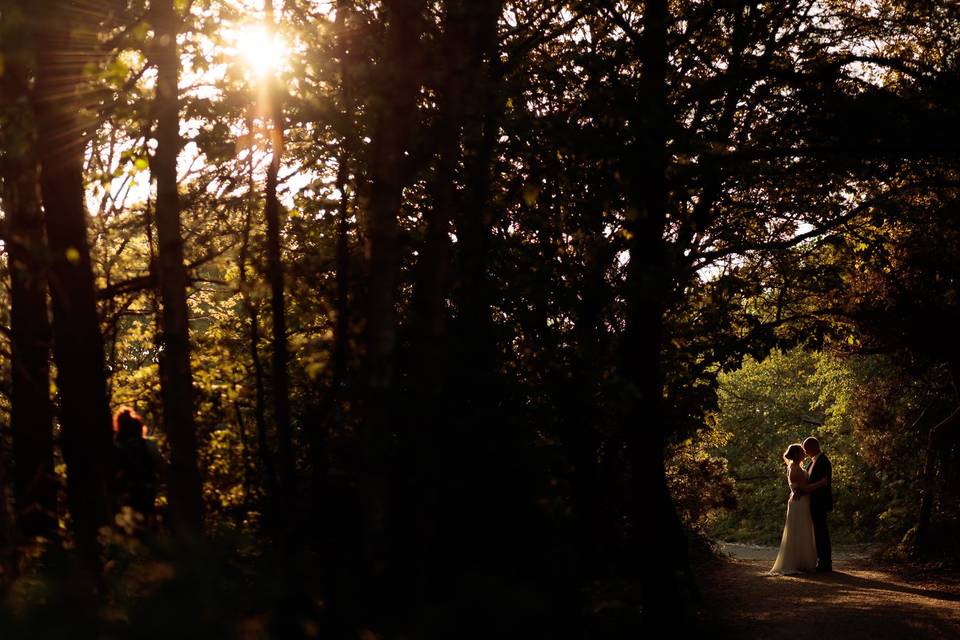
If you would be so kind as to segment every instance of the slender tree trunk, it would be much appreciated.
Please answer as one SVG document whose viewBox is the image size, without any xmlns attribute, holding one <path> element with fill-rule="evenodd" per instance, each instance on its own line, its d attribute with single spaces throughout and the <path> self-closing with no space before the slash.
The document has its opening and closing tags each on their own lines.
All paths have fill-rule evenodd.
<svg viewBox="0 0 960 640">
<path fill-rule="evenodd" d="M 378 75 L 379 97 L 371 148 L 370 169 L 371 181 L 367 220 L 367 251 L 369 276 L 366 336 L 366 360 L 367 394 L 361 439 L 364 453 L 362 480 L 364 499 L 364 548 L 366 568 L 375 582 L 382 576 L 387 562 L 386 507 L 390 474 L 388 450 L 392 431 L 397 427 L 395 359 L 396 351 L 396 310 L 399 269 L 398 224 L 405 178 L 406 152 L 410 151 L 415 124 L 417 98 L 420 84 L 418 66 L 423 13 L 426 3 L 421 0 L 388 0 L 383 3 L 386 22 L 385 50 Z"/>
<path fill-rule="evenodd" d="M 610 573 L 616 558 L 616 548 L 611 542 L 616 540 L 620 525 L 613 493 L 605 483 L 610 475 L 603 472 L 610 467 L 609 455 L 604 455 L 605 437 L 600 427 L 604 408 L 598 403 L 605 364 L 611 360 L 610 333 L 605 327 L 604 311 L 614 300 L 613 290 L 607 280 L 617 250 L 604 235 L 603 214 L 605 203 L 594 195 L 589 193 L 579 208 L 581 246 L 578 251 L 583 261 L 578 288 L 580 294 L 575 315 L 572 375 L 558 399 L 558 405 L 563 407 L 563 437 L 572 469 L 571 493 L 576 516 L 577 576 L 582 583 Z M 604 75 L 596 69 L 588 76 L 586 90 L 591 93 L 603 92 Z M 597 55 L 595 40 L 591 55 Z"/>
<path fill-rule="evenodd" d="M 9 479 L 6 462 L 9 457 L 2 441 L 0 441 L 0 595 L 5 595 L 9 587 L 18 576 L 18 568 L 16 542 L 18 537 L 16 533 L 14 520 L 9 507 L 8 495 Z"/>
<path fill-rule="evenodd" d="M 187 301 L 187 275 L 184 262 L 177 180 L 177 160 L 180 150 L 178 77 L 180 64 L 177 44 L 178 22 L 173 0 L 160 0 L 153 6 L 157 38 L 156 56 L 158 69 L 156 102 L 157 127 L 156 131 L 157 147 L 152 163 L 152 170 L 157 183 L 156 215 L 158 246 L 158 277 L 162 306 L 162 324 L 161 391 L 164 413 L 164 422 L 171 449 L 170 495 L 172 523 L 176 530 L 186 533 L 199 533 L 202 527 L 203 513 L 202 486 L 197 461 L 197 438 L 193 410 L 193 381 L 190 361 L 189 312 Z"/>
<path fill-rule="evenodd" d="M 36 17 L 38 53 L 35 98 L 41 171 L 41 185 L 49 250 L 52 257 L 49 278 L 53 315 L 54 357 L 60 401 L 61 442 L 68 475 L 67 494 L 77 549 L 87 569 L 98 573 L 100 567 L 97 540 L 98 528 L 109 521 L 108 480 L 112 440 L 104 361 L 104 347 L 96 305 L 94 281 L 88 243 L 82 170 L 84 139 L 76 118 L 78 103 L 76 96 L 84 62 L 81 43 L 75 41 L 72 6 L 66 4 L 61 12 Z"/>
<path fill-rule="evenodd" d="M 626 284 L 626 322 L 621 349 L 620 373 L 628 392 L 624 431 L 631 463 L 633 503 L 627 511 L 633 515 L 635 536 L 627 542 L 639 556 L 639 570 L 645 606 L 644 615 L 648 624 L 655 625 L 660 621 L 675 622 L 684 605 L 679 575 L 688 572 L 684 532 L 667 487 L 664 460 L 667 429 L 663 393 L 665 380 L 661 357 L 665 338 L 664 315 L 672 277 L 664 238 L 668 203 L 667 167 L 668 163 L 667 142 L 669 127 L 667 84 L 667 48 L 668 4 L 666 0 L 646 0 L 644 14 L 645 47 L 643 57 L 642 94 L 644 102 L 640 109 L 638 134 L 630 160 L 631 169 L 629 195 L 634 208 L 626 225 L 632 237 Z"/>
<path fill-rule="evenodd" d="M 451 223 L 456 213 L 458 168 L 461 160 L 461 133 L 463 126 L 464 82 L 476 72 L 467 57 L 465 37 L 468 24 L 463 0 L 447 0 L 444 4 L 443 31 L 441 53 L 445 61 L 445 69 L 439 89 L 438 123 L 434 135 L 439 142 L 431 188 L 434 204 L 426 212 L 426 239 L 417 263 L 413 304 L 413 320 L 417 376 L 417 383 L 426 394 L 425 401 L 437 400 L 440 394 L 439 385 L 445 375 L 442 360 L 447 319 L 446 304 L 448 293 L 451 251 Z"/>
<path fill-rule="evenodd" d="M 337 317 L 334 329 L 332 392 L 335 400 L 346 377 L 347 365 L 347 337 L 350 327 L 350 184 L 351 159 L 356 151 L 356 132 L 353 120 L 356 109 L 352 76 L 356 63 L 352 32 L 352 20 L 355 0 L 341 0 L 337 5 L 337 30 L 340 40 L 340 91 L 343 102 L 343 129 L 340 133 L 340 145 L 337 163 L 337 190 L 340 194 L 340 200 L 337 206 L 337 242 L 335 260 L 337 271 Z"/>
<path fill-rule="evenodd" d="M 452 256 L 450 234 L 452 221 L 456 213 L 458 198 L 458 169 L 460 164 L 463 121 L 463 97 L 465 77 L 471 77 L 475 69 L 468 67 L 465 48 L 466 17 L 462 0 L 448 0 L 444 4 L 443 31 L 441 53 L 446 67 L 439 88 L 437 125 L 432 135 L 439 141 L 430 188 L 433 200 L 432 205 L 425 213 L 426 237 L 415 268 L 414 288 L 411 313 L 412 343 L 410 351 L 410 386 L 421 427 L 410 435 L 416 440 L 414 458 L 410 463 L 419 469 L 441 448 L 440 421 L 444 418 L 443 391 L 447 370 L 446 364 L 447 332 L 447 305 Z M 437 518 L 437 504 L 420 503 L 425 519 Z M 435 484 L 420 488 L 432 493 L 439 487 Z M 425 479 L 426 483 L 436 483 L 436 479 Z"/>
<path fill-rule="evenodd" d="M 13 438 L 14 484 L 18 529 L 24 537 L 42 536 L 51 540 L 57 536 L 57 481 L 54 473 L 53 452 L 54 446 L 49 364 L 51 333 L 48 317 L 46 280 L 37 262 L 45 248 L 43 222 L 38 195 L 38 177 L 34 163 L 25 158 L 17 168 L 16 175 L 4 180 L 4 202 L 7 218 L 9 268 L 11 284 L 11 347 L 12 351 L 11 428 Z"/>
<path fill-rule="evenodd" d="M 473 378 L 465 383 L 473 390 L 470 394 L 477 402 L 486 403 L 484 385 L 473 385 L 491 377 L 495 368 L 495 345 L 491 312 L 492 296 L 487 270 L 493 217 L 490 200 L 492 164 L 499 126 L 499 118 L 502 108 L 495 70 L 498 60 L 497 22 L 502 12 L 502 1 L 486 0 L 468 6 L 469 25 L 468 42 L 469 69 L 473 71 L 470 90 L 464 97 L 468 107 L 464 115 L 466 126 L 464 130 L 464 192 L 459 214 L 455 220 L 458 240 L 460 281 L 457 293 L 458 339 Z"/>
<path fill-rule="evenodd" d="M 285 519 L 290 516 L 290 503 L 296 491 L 295 482 L 295 465 L 293 451 L 289 397 L 288 356 L 283 274 L 280 243 L 279 203 L 277 197 L 277 176 L 279 168 L 279 147 L 275 146 L 267 176 L 265 214 L 267 222 L 267 246 L 268 276 L 271 292 L 272 342 L 272 365 L 271 372 L 272 394 L 277 431 L 279 458 L 279 476 L 284 515 Z"/>
<path fill-rule="evenodd" d="M 336 278 L 336 316 L 334 332 L 333 365 L 331 384 L 331 392 L 335 402 L 345 380 L 347 365 L 349 324 L 350 318 L 349 298 L 350 266 L 349 246 L 350 212 L 349 202 L 350 198 L 348 183 L 350 167 L 349 150 L 345 147 L 340 154 L 336 185 L 341 195 L 338 205 L 337 218 L 337 240 L 335 252 Z"/>
<path fill-rule="evenodd" d="M 54 471 L 53 407 L 51 402 L 49 365 L 51 334 L 47 305 L 47 283 L 40 262 L 45 251 L 44 223 L 40 205 L 37 161 L 31 140 L 21 152 L 10 149 L 2 178 L 2 200 L 6 216 L 6 243 L 10 281 L 11 327 L 11 422 L 14 467 L 13 482 L 18 532 L 25 538 L 40 536 L 50 539 L 56 538 L 58 531 L 57 508 L 57 482 Z M 4 99 L 14 103 L 27 96 L 28 74 L 22 66 L 11 62 L 0 84 Z M 26 109 L 21 109 L 21 135 L 28 138 L 33 132 L 33 123 Z"/>
<path fill-rule="evenodd" d="M 414 268 L 414 286 L 409 324 L 411 341 L 405 346 L 402 366 L 407 375 L 404 392 L 412 428 L 403 434 L 402 449 L 398 456 L 395 508 L 401 525 L 391 532 L 391 538 L 402 551 L 394 568 L 397 575 L 406 576 L 402 608 L 416 635 L 425 635 L 421 626 L 429 617 L 429 584 L 448 584 L 452 550 L 461 550 L 462 540 L 444 533 L 445 521 L 457 501 L 456 483 L 451 481 L 459 471 L 451 455 L 450 418 L 444 392 L 448 371 L 447 308 L 451 268 L 451 223 L 456 214 L 463 119 L 463 87 L 476 69 L 469 67 L 467 34 L 470 25 L 464 0 L 446 0 L 443 4 L 440 56 L 445 61 L 438 85 L 438 121 L 431 135 L 437 139 L 438 148 L 429 185 L 433 203 L 425 212 L 426 236 Z"/>
<path fill-rule="evenodd" d="M 269 444 L 265 408 L 265 376 L 259 350 L 260 339 L 259 312 L 250 292 L 251 287 L 247 274 L 248 255 L 250 251 L 255 188 L 253 176 L 252 154 L 248 159 L 248 176 L 250 200 L 245 217 L 238 263 L 241 298 L 247 314 L 248 342 L 248 350 L 254 373 L 254 413 L 258 451 L 265 485 L 264 517 L 268 527 L 274 527 L 276 523 L 274 503 L 278 496 L 276 469 Z M 252 122 L 248 122 L 248 130 L 252 136 L 253 131 Z"/>
<path fill-rule="evenodd" d="M 415 117 L 418 82 L 411 60 L 419 46 L 421 14 L 425 4 L 419 0 L 393 0 L 384 3 L 388 23 L 382 73 L 379 80 L 382 86 L 380 98 L 381 106 L 377 113 L 371 157 L 371 184 L 367 228 L 370 271 L 368 333 L 368 383 L 375 396 L 391 392 L 395 381 L 396 314 L 395 309 L 399 271 L 398 222 L 404 184 L 405 153 L 410 149 Z"/>
<path fill-rule="evenodd" d="M 476 503 L 467 508 L 452 507 L 454 535 L 463 539 L 462 547 L 473 548 L 477 563 L 490 563 L 509 537 L 516 538 L 516 534 L 502 518 L 516 491 L 511 474 L 502 471 L 493 477 L 482 470 L 492 465 L 506 469 L 506 461 L 514 454 L 515 433 L 507 429 L 513 416 L 503 413 L 502 405 L 490 399 L 503 397 L 498 384 L 497 345 L 492 314 L 493 293 L 488 271 L 494 214 L 491 198 L 492 171 L 503 101 L 496 67 L 499 59 L 497 24 L 503 6 L 499 0 L 463 3 L 465 31 L 462 35 L 468 84 L 463 95 L 462 179 L 463 187 L 454 221 L 456 230 L 458 282 L 452 293 L 456 306 L 456 318 L 451 323 L 451 369 L 447 371 L 456 420 L 447 439 L 451 450 L 443 452 L 459 467 L 454 473 L 459 490 Z M 464 500 L 453 497 L 452 505 L 462 504 Z"/>
<path fill-rule="evenodd" d="M 960 408 L 957 408 L 946 418 L 930 429 L 923 473 L 923 486 L 920 509 L 916 530 L 914 553 L 921 553 L 929 546 L 933 507 L 936 497 L 938 481 L 937 477 L 938 461 L 945 447 L 957 441 L 960 430 Z M 953 376 L 955 389 L 960 392 L 960 363 L 951 363 L 951 372 Z"/>
<path fill-rule="evenodd" d="M 276 79 L 272 77 L 265 80 L 268 84 L 263 93 L 264 111 L 269 114 L 270 125 L 269 129 L 271 157 L 266 179 L 264 214 L 267 225 L 267 273 L 271 291 L 272 343 L 271 381 L 275 423 L 277 428 L 279 463 L 279 505 L 284 529 L 292 528 L 293 503 L 296 493 L 294 447 L 291 425 L 289 396 L 288 355 L 283 268 L 280 236 L 281 216 L 280 205 L 277 195 L 277 184 L 284 143 L 284 135 L 282 111 Z M 268 33 L 272 35 L 274 28 L 274 14 L 272 0 L 265 0 L 265 19 Z"/>
<path fill-rule="evenodd" d="M 348 359 L 348 339 L 350 327 L 350 232 L 351 194 L 350 183 L 351 161 L 356 148 L 354 119 L 355 105 L 352 77 L 355 61 L 352 33 L 354 0 L 340 0 L 336 6 L 336 32 L 338 41 L 341 105 L 343 128 L 339 133 L 337 164 L 336 190 L 339 194 L 335 253 L 336 287 L 334 337 L 331 378 L 327 394 L 321 404 L 317 423 L 311 439 L 311 458 L 312 462 L 311 491 L 314 497 L 315 511 L 320 515 L 319 505 L 327 478 L 327 461 L 325 448 L 329 437 L 340 415 L 343 388 L 346 380 Z"/>
<path fill-rule="evenodd" d="M 602 312 L 613 296 L 604 276 L 612 263 L 613 253 L 603 235 L 601 205 L 596 203 L 586 211 L 583 281 L 579 284 L 582 295 L 576 311 L 574 373 L 560 403 L 565 406 L 565 437 L 573 470 L 573 489 L 574 507 L 578 516 L 579 547 L 578 556 L 580 577 L 588 580 L 606 567 L 604 560 L 609 547 L 601 542 L 612 539 L 610 533 L 615 528 L 609 495 L 604 495 L 599 457 L 602 439 L 597 422 L 600 412 L 595 399 L 601 375 L 601 363 L 605 362 L 609 351 L 602 322 Z"/>
<path fill-rule="evenodd" d="M 16 271 L 27 271 L 26 263 L 18 268 L 14 245 L 17 240 L 13 219 L 22 216 L 26 205 L 22 192 L 26 179 L 23 174 L 27 169 L 22 161 L 12 163 L 13 167 L 0 176 L 0 198 L 5 214 L 8 267 L 11 277 L 11 348 L 12 354 L 11 427 L 15 449 L 18 445 L 28 450 L 20 453 L 25 459 L 18 471 L 24 475 L 22 487 L 20 478 L 14 477 L 13 495 L 17 511 L 25 512 L 15 520 L 11 512 L 8 494 L 10 479 L 6 461 L 12 459 L 0 437 L 0 594 L 4 594 L 15 577 L 17 565 L 16 550 L 17 538 L 35 535 L 45 535 L 46 523 L 31 514 L 44 506 L 39 502 L 42 497 L 32 487 L 30 480 L 35 474 L 29 472 L 32 466 L 39 473 L 45 473 L 42 460 L 31 460 L 39 447 L 31 445 L 29 439 L 33 432 L 26 432 L 18 438 L 17 431 L 27 429 L 28 423 L 21 417 L 18 425 L 18 403 L 23 408 L 22 391 L 18 389 L 17 371 L 27 369 L 26 363 L 18 363 L 17 332 L 17 309 L 23 302 L 18 303 Z M 36 176 L 34 171 L 32 191 L 35 213 L 42 229 L 42 220 L 36 200 Z M 50 435 L 51 460 L 50 469 L 52 474 L 52 425 L 49 410 L 49 389 L 47 389 L 48 417 L 47 428 Z M 12 92 L 0 76 L 0 91 L 5 91 L 4 98 Z M 44 296 L 44 321 L 47 321 Z"/>
<path fill-rule="evenodd" d="M 335 187 L 339 195 L 336 216 L 336 239 L 334 261 L 336 289 L 334 307 L 335 318 L 330 378 L 328 386 L 316 385 L 321 395 L 317 419 L 310 433 L 311 474 L 310 479 L 312 532 L 322 552 L 321 565 L 327 587 L 327 608 L 330 613 L 329 630 L 334 635 L 346 635 L 366 613 L 359 612 L 366 608 L 365 599 L 356 595 L 367 588 L 366 576 L 356 570 L 362 563 L 363 523 L 352 517 L 360 502 L 348 484 L 330 474 L 334 458 L 329 449 L 332 438 L 343 424 L 345 402 L 350 393 L 347 383 L 350 366 L 350 343 L 352 308 L 350 292 L 352 276 L 351 247 L 352 214 L 357 213 L 356 184 L 351 181 L 357 150 L 356 99 L 354 91 L 354 75 L 362 62 L 355 47 L 358 23 L 354 0 L 338 0 L 335 5 L 336 13 L 335 35 L 338 61 L 341 125 L 335 130 L 338 140 L 336 157 L 337 169 Z"/>
</svg>

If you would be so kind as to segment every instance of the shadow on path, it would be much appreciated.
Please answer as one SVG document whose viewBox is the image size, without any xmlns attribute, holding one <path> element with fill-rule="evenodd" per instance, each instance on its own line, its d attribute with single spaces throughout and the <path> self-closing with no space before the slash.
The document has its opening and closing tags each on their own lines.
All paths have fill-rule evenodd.
<svg viewBox="0 0 960 640">
<path fill-rule="evenodd" d="M 960 602 L 960 594 L 943 591 L 924 589 L 890 581 L 882 581 L 861 577 L 840 571 L 835 571 L 828 573 L 820 573 L 802 574 L 793 577 L 800 579 L 825 585 L 837 585 L 851 589 L 871 589 L 885 591 L 890 591 L 943 601 Z"/>
<path fill-rule="evenodd" d="M 874 567 L 866 559 L 852 557 L 835 565 L 837 571 L 831 573 L 784 576 L 767 576 L 772 560 L 755 556 L 748 559 L 732 559 L 719 562 L 701 572 L 701 584 L 710 609 L 709 614 L 716 624 L 714 638 L 745 639 L 790 638 L 794 640 L 879 640 L 908 638 L 914 640 L 960 638 L 960 592 L 945 590 L 942 585 L 913 583 Z"/>
</svg>

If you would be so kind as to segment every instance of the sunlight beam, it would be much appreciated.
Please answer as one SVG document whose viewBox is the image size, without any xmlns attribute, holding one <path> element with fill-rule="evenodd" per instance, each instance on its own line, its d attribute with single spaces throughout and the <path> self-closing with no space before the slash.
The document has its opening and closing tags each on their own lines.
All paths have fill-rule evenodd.
<svg viewBox="0 0 960 640">
<path fill-rule="evenodd" d="M 263 78 L 277 73 L 284 65 L 289 52 L 287 45 L 279 35 L 261 25 L 249 25 L 240 28 L 232 34 L 235 48 L 238 54 L 256 77 Z"/>
</svg>

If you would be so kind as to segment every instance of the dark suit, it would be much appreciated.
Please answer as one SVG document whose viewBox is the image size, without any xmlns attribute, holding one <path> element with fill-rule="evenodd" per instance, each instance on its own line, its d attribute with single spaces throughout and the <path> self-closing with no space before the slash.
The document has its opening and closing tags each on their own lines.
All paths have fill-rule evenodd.
<svg viewBox="0 0 960 640">
<path fill-rule="evenodd" d="M 827 524 L 827 515 L 833 508 L 832 483 L 832 466 L 826 455 L 821 452 L 813 465 L 809 470 L 809 482 L 814 483 L 824 478 L 828 478 L 828 484 L 810 493 L 810 506 L 814 529 L 818 561 L 817 568 L 821 570 L 830 570 L 832 566 L 832 553 Z"/>
</svg>

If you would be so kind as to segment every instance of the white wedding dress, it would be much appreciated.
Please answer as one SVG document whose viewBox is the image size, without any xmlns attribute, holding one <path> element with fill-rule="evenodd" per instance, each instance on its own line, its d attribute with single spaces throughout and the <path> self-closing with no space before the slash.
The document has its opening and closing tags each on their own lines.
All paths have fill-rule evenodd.
<svg viewBox="0 0 960 640">
<path fill-rule="evenodd" d="M 791 496 L 788 500 L 786 518 L 779 551 L 775 563 L 769 573 L 773 575 L 787 575 L 816 570 L 817 558 L 814 533 L 810 508 L 810 495 L 804 494 L 797 500 Z M 806 480 L 806 473 L 797 463 L 788 466 L 788 480 L 791 490 L 795 490 L 799 485 L 799 473 Z M 791 474 L 797 474 L 792 481 Z"/>
</svg>

